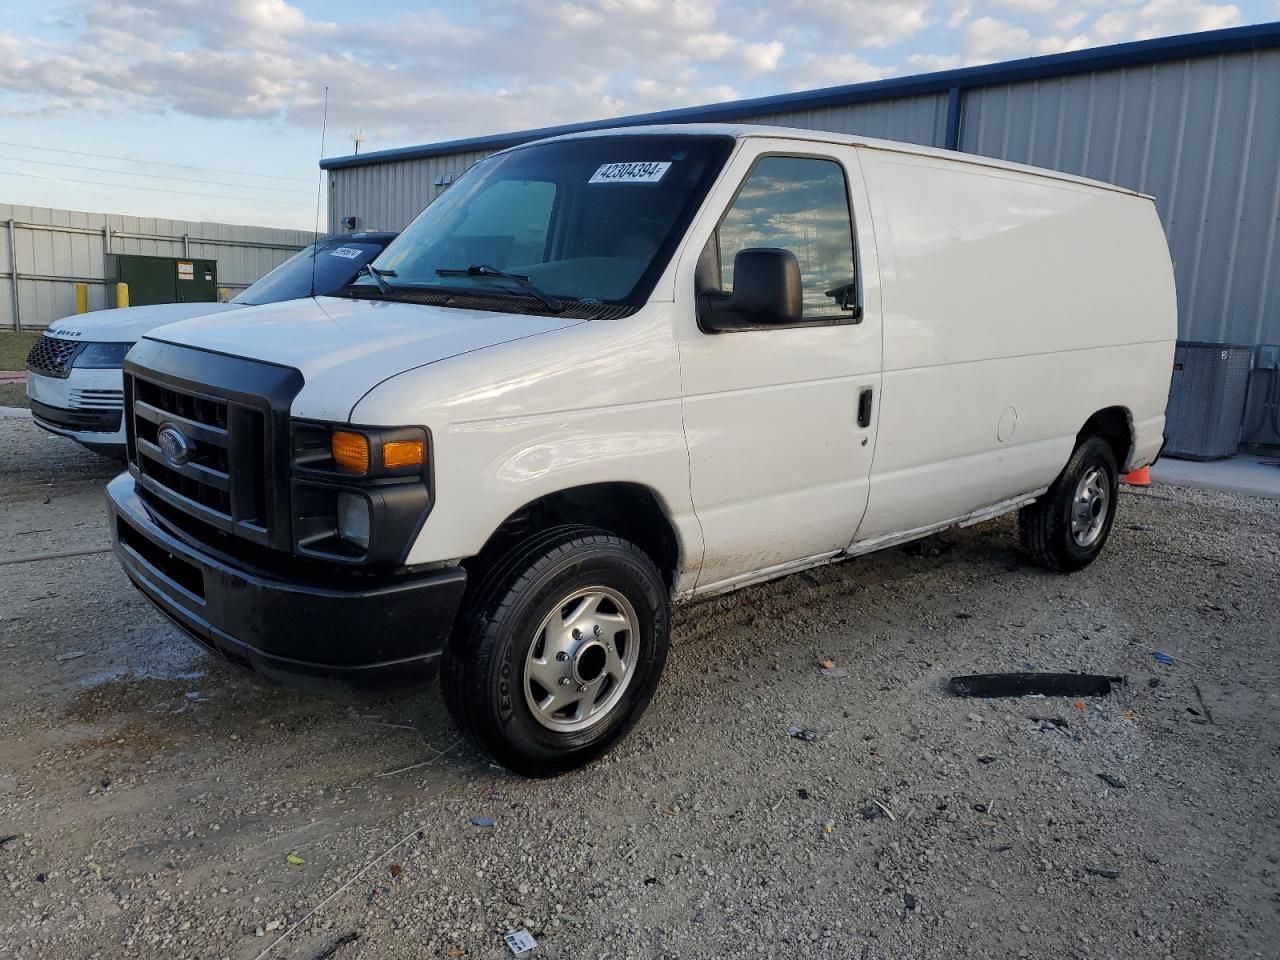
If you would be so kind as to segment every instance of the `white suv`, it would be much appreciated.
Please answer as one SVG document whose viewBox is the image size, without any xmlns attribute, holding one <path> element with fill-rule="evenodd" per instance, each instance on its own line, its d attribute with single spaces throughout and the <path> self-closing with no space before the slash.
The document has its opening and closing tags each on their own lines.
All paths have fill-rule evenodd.
<svg viewBox="0 0 1280 960">
<path fill-rule="evenodd" d="M 481 161 L 407 228 L 356 284 L 331 297 L 256 308 L 152 331 L 124 364 L 130 470 L 108 486 L 117 556 L 140 590 L 207 648 L 273 682 L 357 686 L 420 680 L 442 666 L 442 690 L 459 725 L 496 760 L 527 775 L 551 775 L 591 760 L 620 739 L 649 703 L 667 654 L 671 602 L 714 594 L 1019 509 L 1023 543 L 1034 560 L 1056 571 L 1077 571 L 1099 556 L 1114 520 L 1119 474 L 1153 461 L 1160 449 L 1177 321 L 1168 246 L 1150 197 L 1062 174 L 915 146 L 797 130 L 709 125 L 597 131 L 520 146 Z"/>
<path fill-rule="evenodd" d="M 330 238 L 312 244 L 272 270 L 228 303 L 192 302 L 147 305 L 99 311 L 63 318 L 49 327 L 27 355 L 27 392 L 36 424 L 50 432 L 67 437 L 98 453 L 123 459 L 125 448 L 121 367 L 127 351 L 148 331 L 171 322 L 222 313 L 247 306 L 272 303 L 340 290 L 385 249 L 395 233 L 363 233 Z"/>
</svg>

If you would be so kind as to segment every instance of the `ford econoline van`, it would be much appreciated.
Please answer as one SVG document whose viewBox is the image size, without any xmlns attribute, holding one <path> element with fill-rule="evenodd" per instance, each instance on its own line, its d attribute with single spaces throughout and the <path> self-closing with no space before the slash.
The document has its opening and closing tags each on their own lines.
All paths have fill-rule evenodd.
<svg viewBox="0 0 1280 960">
<path fill-rule="evenodd" d="M 817 132 L 749 126 L 688 125 L 595 131 L 518 146 L 481 161 L 419 216 L 358 280 L 334 295 L 247 309 L 152 330 L 125 358 L 128 470 L 108 486 L 115 551 L 133 583 L 169 617 L 208 649 L 274 683 L 357 686 L 420 681 L 439 669 L 443 693 L 460 727 L 495 760 L 524 775 L 550 775 L 589 762 L 622 738 L 648 705 L 667 658 L 671 603 L 719 593 L 1014 511 L 1028 557 L 1053 571 L 1076 572 L 1099 557 L 1116 516 L 1118 476 L 1152 461 L 1160 452 L 1177 320 L 1170 256 L 1152 198 L 1074 176 L 928 148 Z"/>
</svg>

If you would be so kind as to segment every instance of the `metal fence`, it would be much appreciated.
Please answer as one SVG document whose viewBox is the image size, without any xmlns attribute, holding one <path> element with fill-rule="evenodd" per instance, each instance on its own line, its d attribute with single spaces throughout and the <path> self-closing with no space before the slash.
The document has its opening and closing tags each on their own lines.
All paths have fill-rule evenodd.
<svg viewBox="0 0 1280 960">
<path fill-rule="evenodd" d="M 86 283 L 89 292 L 88 307 L 92 310 L 114 307 L 114 290 L 107 276 L 107 255 L 123 254 L 216 259 L 218 266 L 218 285 L 234 295 L 316 238 L 310 231 L 81 212 L 0 203 L 0 283 L 0 329 L 39 329 L 76 311 L 75 284 Z"/>
</svg>

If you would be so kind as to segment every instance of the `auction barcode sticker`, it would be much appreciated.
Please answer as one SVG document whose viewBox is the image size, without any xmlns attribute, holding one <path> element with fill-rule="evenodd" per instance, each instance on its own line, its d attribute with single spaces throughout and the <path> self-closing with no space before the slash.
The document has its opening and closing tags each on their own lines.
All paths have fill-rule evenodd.
<svg viewBox="0 0 1280 960">
<path fill-rule="evenodd" d="M 361 255 L 361 251 L 357 248 L 345 247 L 340 247 L 332 251 L 330 255 L 347 259 L 356 259 Z"/>
<path fill-rule="evenodd" d="M 661 180 L 671 165 L 669 161 L 659 162 L 646 161 L 642 162 L 622 162 L 602 164 L 590 178 L 589 183 L 656 183 Z"/>
</svg>

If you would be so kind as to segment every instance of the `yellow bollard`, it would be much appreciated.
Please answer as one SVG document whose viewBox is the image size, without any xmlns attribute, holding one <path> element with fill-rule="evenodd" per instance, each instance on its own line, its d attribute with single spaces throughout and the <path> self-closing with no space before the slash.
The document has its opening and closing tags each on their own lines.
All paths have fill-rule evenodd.
<svg viewBox="0 0 1280 960">
<path fill-rule="evenodd" d="M 86 283 L 75 283 L 76 314 L 83 314 L 88 312 L 88 289 Z"/>
<path fill-rule="evenodd" d="M 116 284 L 116 308 L 127 308 L 129 305 L 129 291 L 128 284 L 124 282 L 120 282 Z"/>
</svg>

